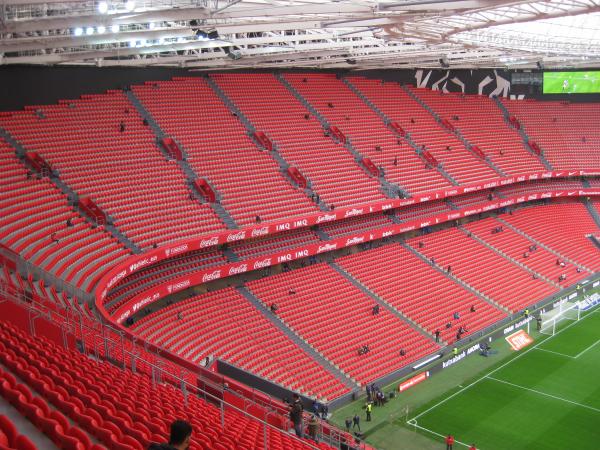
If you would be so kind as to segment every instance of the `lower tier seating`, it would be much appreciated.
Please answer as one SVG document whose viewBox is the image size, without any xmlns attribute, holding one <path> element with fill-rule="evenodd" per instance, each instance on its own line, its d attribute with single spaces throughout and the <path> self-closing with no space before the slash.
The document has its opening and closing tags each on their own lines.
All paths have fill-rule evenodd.
<svg viewBox="0 0 600 450">
<path fill-rule="evenodd" d="M 476 332 L 504 318 L 506 314 L 498 308 L 481 299 L 428 264 L 407 249 L 396 243 L 392 243 L 372 250 L 361 252 L 340 258 L 337 261 L 344 269 L 381 298 L 433 335 L 437 329 L 441 332 L 441 340 L 450 343 L 456 341 L 457 330 L 462 326 L 467 330 L 463 336 Z M 458 319 L 454 317 L 455 312 L 459 315 Z"/>
<path fill-rule="evenodd" d="M 563 288 L 574 284 L 578 281 L 590 275 L 588 271 L 579 266 L 579 273 L 577 265 L 563 262 L 559 256 L 539 246 L 529 239 L 507 227 L 502 223 L 492 218 L 489 218 L 470 223 L 464 227 L 473 234 L 527 267 L 557 283 Z M 504 227 L 502 232 L 496 233 L 491 231 L 500 226 Z M 565 276 L 564 280 L 561 276 Z"/>
<path fill-rule="evenodd" d="M 553 203 L 543 207 L 523 208 L 516 210 L 512 215 L 506 214 L 499 216 L 504 220 L 529 236 L 549 246 L 563 256 L 571 259 L 577 263 L 585 266 L 594 271 L 600 270 L 600 253 L 597 248 L 586 236 L 593 234 L 598 234 L 598 227 L 583 204 L 579 202 L 566 202 L 564 203 Z"/>
<path fill-rule="evenodd" d="M 414 248 L 418 248 L 421 241 L 424 245 L 418 250 L 429 258 L 433 258 L 433 262 L 440 267 L 447 269 L 450 265 L 452 274 L 489 297 L 512 312 L 520 310 L 557 291 L 552 285 L 540 279 L 533 279 L 531 274 L 501 256 L 458 229 L 450 228 L 435 233 L 411 239 L 407 242 Z"/>
<path fill-rule="evenodd" d="M 277 315 L 295 332 L 353 379 L 362 384 L 368 383 L 433 352 L 438 348 L 435 343 L 418 332 L 400 318 L 383 308 L 378 315 L 373 315 L 372 310 L 375 302 L 327 264 L 322 263 L 257 280 L 248 283 L 248 288 L 267 305 L 274 303 L 278 305 Z M 367 344 L 369 352 L 361 355 L 357 351 Z M 400 355 L 402 348 L 406 354 Z"/>
<path fill-rule="evenodd" d="M 141 337 L 157 344 L 195 363 L 202 363 L 207 356 L 222 359 L 242 368 L 280 384 L 308 395 L 331 401 L 350 390 L 296 345 L 235 289 L 229 288 L 213 292 L 207 293 L 170 306 L 146 317 L 135 324 L 133 330 Z"/>
<path fill-rule="evenodd" d="M 15 372 L 27 385 L 26 389 L 10 388 L 11 382 L 5 379 L 1 385 L 4 391 L 29 400 L 27 392 L 34 388 L 41 398 L 22 403 L 33 404 L 31 410 L 32 417 L 39 418 L 40 424 L 63 439 L 65 426 L 71 435 L 78 426 L 108 448 L 116 450 L 144 450 L 151 441 L 162 442 L 167 441 L 169 424 L 175 419 L 184 419 L 191 422 L 194 430 L 190 450 L 264 449 L 264 432 L 261 423 L 227 406 L 222 413 L 218 402 L 212 402 L 189 393 L 185 399 L 180 390 L 169 384 L 154 384 L 148 376 L 117 368 L 108 363 L 95 361 L 75 351 L 68 351 L 43 338 L 35 338 L 6 322 L 0 321 L 0 362 L 10 370 Z M 304 442 L 287 435 L 274 428 L 267 428 L 267 448 L 279 450 L 310 448 Z M 60 448 L 84 450 L 95 446 L 69 446 L 64 440 Z M 69 429 L 66 417 L 77 424 Z M 84 439 L 81 433 L 76 435 L 80 442 Z M 44 419 L 45 411 L 50 411 L 48 419 Z M 320 443 L 320 448 L 331 448 Z"/>
</svg>

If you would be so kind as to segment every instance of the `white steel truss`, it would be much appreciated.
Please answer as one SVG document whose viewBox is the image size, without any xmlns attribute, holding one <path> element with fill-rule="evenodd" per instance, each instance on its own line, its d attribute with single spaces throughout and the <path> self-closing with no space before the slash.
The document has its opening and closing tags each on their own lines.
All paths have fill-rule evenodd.
<svg viewBox="0 0 600 450">
<path fill-rule="evenodd" d="M 349 68 L 359 69 L 437 67 L 463 68 L 502 67 L 591 67 L 600 64 L 600 0 L 503 1 L 499 0 L 379 0 L 92 0 L 76 1 L 54 0 L 0 0 L 0 64 L 16 64 L 126 66 L 169 66 L 211 70 L 260 67 Z"/>
</svg>

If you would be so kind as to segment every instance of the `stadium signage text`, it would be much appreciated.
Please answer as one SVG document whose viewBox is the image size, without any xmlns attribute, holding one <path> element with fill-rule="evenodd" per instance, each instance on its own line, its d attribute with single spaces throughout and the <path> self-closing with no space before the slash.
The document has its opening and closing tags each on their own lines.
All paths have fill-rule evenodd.
<svg viewBox="0 0 600 450">
<path fill-rule="evenodd" d="M 504 329 L 503 334 L 505 335 L 525 325 L 532 320 L 532 317 L 527 317 L 529 318 L 523 319 L 521 320 L 516 322 L 510 326 Z"/>
</svg>

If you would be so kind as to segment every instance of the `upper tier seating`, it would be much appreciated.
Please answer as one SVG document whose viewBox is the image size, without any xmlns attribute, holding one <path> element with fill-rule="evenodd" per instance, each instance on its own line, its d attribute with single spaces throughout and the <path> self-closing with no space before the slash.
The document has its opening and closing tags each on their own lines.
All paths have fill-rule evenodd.
<svg viewBox="0 0 600 450">
<path fill-rule="evenodd" d="M 321 366 L 264 317 L 252 304 L 232 287 L 214 292 L 206 293 L 173 305 L 152 314 L 137 322 L 133 328 L 139 336 L 157 344 L 196 363 L 201 363 L 206 356 L 217 357 L 292 389 L 327 400 L 332 400 L 350 390 Z"/>
<path fill-rule="evenodd" d="M 250 282 L 246 285 L 265 305 L 278 304 L 277 315 L 295 332 L 358 383 L 365 384 L 401 368 L 433 352 L 438 348 L 435 343 L 422 335 L 383 307 L 376 317 L 372 312 L 375 302 L 327 264 L 322 263 Z M 367 354 L 359 355 L 357 350 L 366 344 L 370 350 Z M 400 349 L 405 349 L 405 356 L 400 355 Z"/>
<path fill-rule="evenodd" d="M 396 83 L 388 82 L 383 84 L 379 81 L 359 78 L 350 78 L 351 82 L 386 115 L 389 120 L 398 123 L 410 136 L 419 147 L 424 146 L 443 166 L 448 173 L 460 184 L 486 180 L 498 176 L 490 167 L 465 148 L 462 142 L 448 130 L 444 129 L 426 109 L 414 99 Z M 423 189 L 429 191 L 440 187 Z M 450 151 L 446 147 L 450 145 Z"/>
<path fill-rule="evenodd" d="M 257 421 L 226 406 L 222 417 L 220 407 L 198 396 L 188 394 L 185 400 L 181 391 L 169 384 L 153 384 L 150 378 L 141 374 L 119 369 L 109 363 L 96 361 L 74 351 L 68 351 L 43 338 L 34 338 L 3 320 L 0 324 L 0 362 L 14 372 L 39 393 L 49 408 L 56 408 L 104 445 L 113 450 L 141 450 L 147 448 L 150 441 L 163 442 L 167 441 L 169 424 L 174 420 L 183 418 L 191 422 L 194 430 L 190 450 L 209 450 L 264 449 L 264 437 L 262 425 Z M 269 449 L 284 450 L 292 449 L 297 450 L 310 448 L 304 443 L 270 427 L 267 431 L 267 445 Z M 324 444 L 320 444 L 321 449 L 331 448 Z M 44 409 L 43 402 L 35 407 Z"/>
<path fill-rule="evenodd" d="M 489 297 L 512 312 L 518 311 L 557 291 L 557 289 L 541 279 L 533 279 L 531 274 L 505 259 L 497 253 L 481 244 L 458 229 L 454 228 L 449 228 L 431 234 L 411 239 L 409 243 L 413 248 L 417 248 L 420 241 L 426 245 L 418 250 L 429 258 L 434 258 L 434 263 L 446 270 L 449 265 L 454 275 Z"/>
<path fill-rule="evenodd" d="M 578 281 L 590 275 L 590 273 L 580 267 L 581 273 L 576 272 L 576 266 L 572 264 L 567 264 L 565 268 L 556 263 L 559 257 L 547 250 L 538 246 L 536 250 L 529 249 L 535 244 L 522 235 L 506 227 L 500 222 L 492 218 L 488 218 L 475 222 L 469 223 L 465 228 L 494 247 L 523 264 L 529 268 L 555 282 L 560 284 L 562 288 L 575 284 Z M 498 226 L 503 226 L 503 231 L 500 233 L 492 233 L 489 231 Z M 559 277 L 564 274 L 568 277 L 564 280 L 559 280 Z"/>
<path fill-rule="evenodd" d="M 257 216 L 264 222 L 317 212 L 317 208 L 300 189 L 293 187 L 283 176 L 275 159 L 266 151 L 260 151 L 248 136 L 244 127 L 216 95 L 203 78 L 186 78 L 131 87 L 133 91 L 165 132 L 181 144 L 189 156 L 189 161 L 199 178 L 206 178 L 221 195 L 221 203 L 240 226 L 254 224 Z"/>
<path fill-rule="evenodd" d="M 530 139 L 536 142 L 541 148 L 545 157 L 554 169 L 597 169 L 600 165 L 600 130 L 597 119 L 600 113 L 600 103 L 577 103 L 550 101 L 537 101 L 533 100 L 513 101 L 505 99 L 500 99 L 511 115 L 515 116 L 524 128 Z"/>
<path fill-rule="evenodd" d="M 391 182 L 397 183 L 411 193 L 421 192 L 448 187 L 449 183 L 439 172 L 425 168 L 424 163 L 409 144 L 396 136 L 385 125 L 382 119 L 341 81 L 332 74 L 286 74 L 285 77 L 304 98 L 325 117 L 330 124 L 338 127 L 351 141 L 355 149 L 362 155 L 369 158 L 378 167 L 383 167 L 386 179 Z M 334 107 L 329 107 L 329 102 Z"/>
<path fill-rule="evenodd" d="M 327 205 L 337 207 L 347 206 L 381 200 L 385 200 L 377 180 L 369 177 L 354 160 L 348 150 L 333 142 L 331 138 L 324 136 L 324 131 L 318 120 L 310 115 L 308 119 L 303 118 L 310 112 L 271 74 L 216 74 L 211 75 L 227 95 L 258 130 L 267 134 L 276 146 L 278 151 L 290 165 L 295 167 L 310 181 L 313 189 Z"/>
<path fill-rule="evenodd" d="M 546 170 L 538 157 L 527 150 L 518 132 L 507 124 L 499 107 L 489 97 L 474 95 L 463 95 L 456 93 L 449 93 L 440 95 L 441 91 L 432 91 L 428 89 L 412 89 L 423 101 L 442 117 L 450 121 L 472 145 L 476 145 L 498 167 L 507 175 L 526 173 Z"/>
<path fill-rule="evenodd" d="M 87 291 L 91 291 L 101 276 L 116 263 L 130 255 L 129 251 L 115 238 L 105 231 L 103 226 L 94 227 L 80 216 L 68 205 L 66 196 L 48 179 L 32 176 L 24 165 L 18 160 L 12 147 L 0 138 L 0 171 L 2 175 L 0 182 L 0 242 L 36 265 Z"/>
<path fill-rule="evenodd" d="M 598 234 L 598 228 L 583 204 L 567 202 L 568 203 L 556 203 L 541 207 L 517 209 L 512 215 L 504 214 L 501 218 L 533 238 L 547 245 L 555 251 L 579 264 L 596 271 L 600 271 L 600 254 L 597 248 L 586 236 L 593 234 Z"/>
<path fill-rule="evenodd" d="M 448 343 L 455 342 L 458 329 L 461 325 L 469 331 L 462 336 L 476 332 L 504 318 L 506 314 L 499 309 L 480 299 L 472 293 L 439 272 L 397 243 L 392 243 L 372 250 L 361 252 L 337 259 L 337 262 L 348 272 L 389 304 L 432 334 L 440 329 L 442 340 Z M 459 313 L 460 319 L 454 319 L 454 313 Z M 448 323 L 452 324 L 452 328 L 445 328 Z M 470 311 L 473 306 L 475 311 Z"/>
<path fill-rule="evenodd" d="M 143 125 L 142 119 L 122 91 L 109 91 L 105 94 L 85 96 L 81 99 L 65 101 L 55 105 L 41 107 L 46 118 L 42 119 L 32 110 L 15 112 L 10 116 L 0 116 L 0 124 L 29 151 L 36 151 L 59 173 L 61 180 L 68 184 L 81 197 L 88 196 L 106 212 L 114 218 L 115 224 L 127 237 L 143 248 L 149 248 L 154 245 L 226 228 L 210 207 L 190 198 L 183 173 L 176 163 L 166 161 L 155 143 L 155 137 L 149 127 Z M 125 131 L 120 131 L 120 123 L 125 124 Z"/>
</svg>

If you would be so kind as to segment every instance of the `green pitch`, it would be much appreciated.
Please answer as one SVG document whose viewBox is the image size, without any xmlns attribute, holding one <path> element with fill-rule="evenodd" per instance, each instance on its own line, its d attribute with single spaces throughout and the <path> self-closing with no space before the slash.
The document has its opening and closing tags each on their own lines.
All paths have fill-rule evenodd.
<svg viewBox="0 0 600 450">
<path fill-rule="evenodd" d="M 545 72 L 543 75 L 543 93 L 546 94 L 556 93 L 560 94 L 565 93 L 596 93 L 600 92 L 600 72 L 596 71 L 590 71 L 586 72 Z"/>
<path fill-rule="evenodd" d="M 539 340 L 506 362 L 452 394 L 438 400 L 413 416 L 407 423 L 417 431 L 439 440 L 444 435 L 451 433 L 463 444 L 455 446 L 459 448 L 475 443 L 478 449 L 489 450 L 562 450 L 566 449 L 597 450 L 600 446 L 600 310 L 594 310 L 582 318 L 579 322 L 565 321 L 555 336 Z"/>
</svg>

